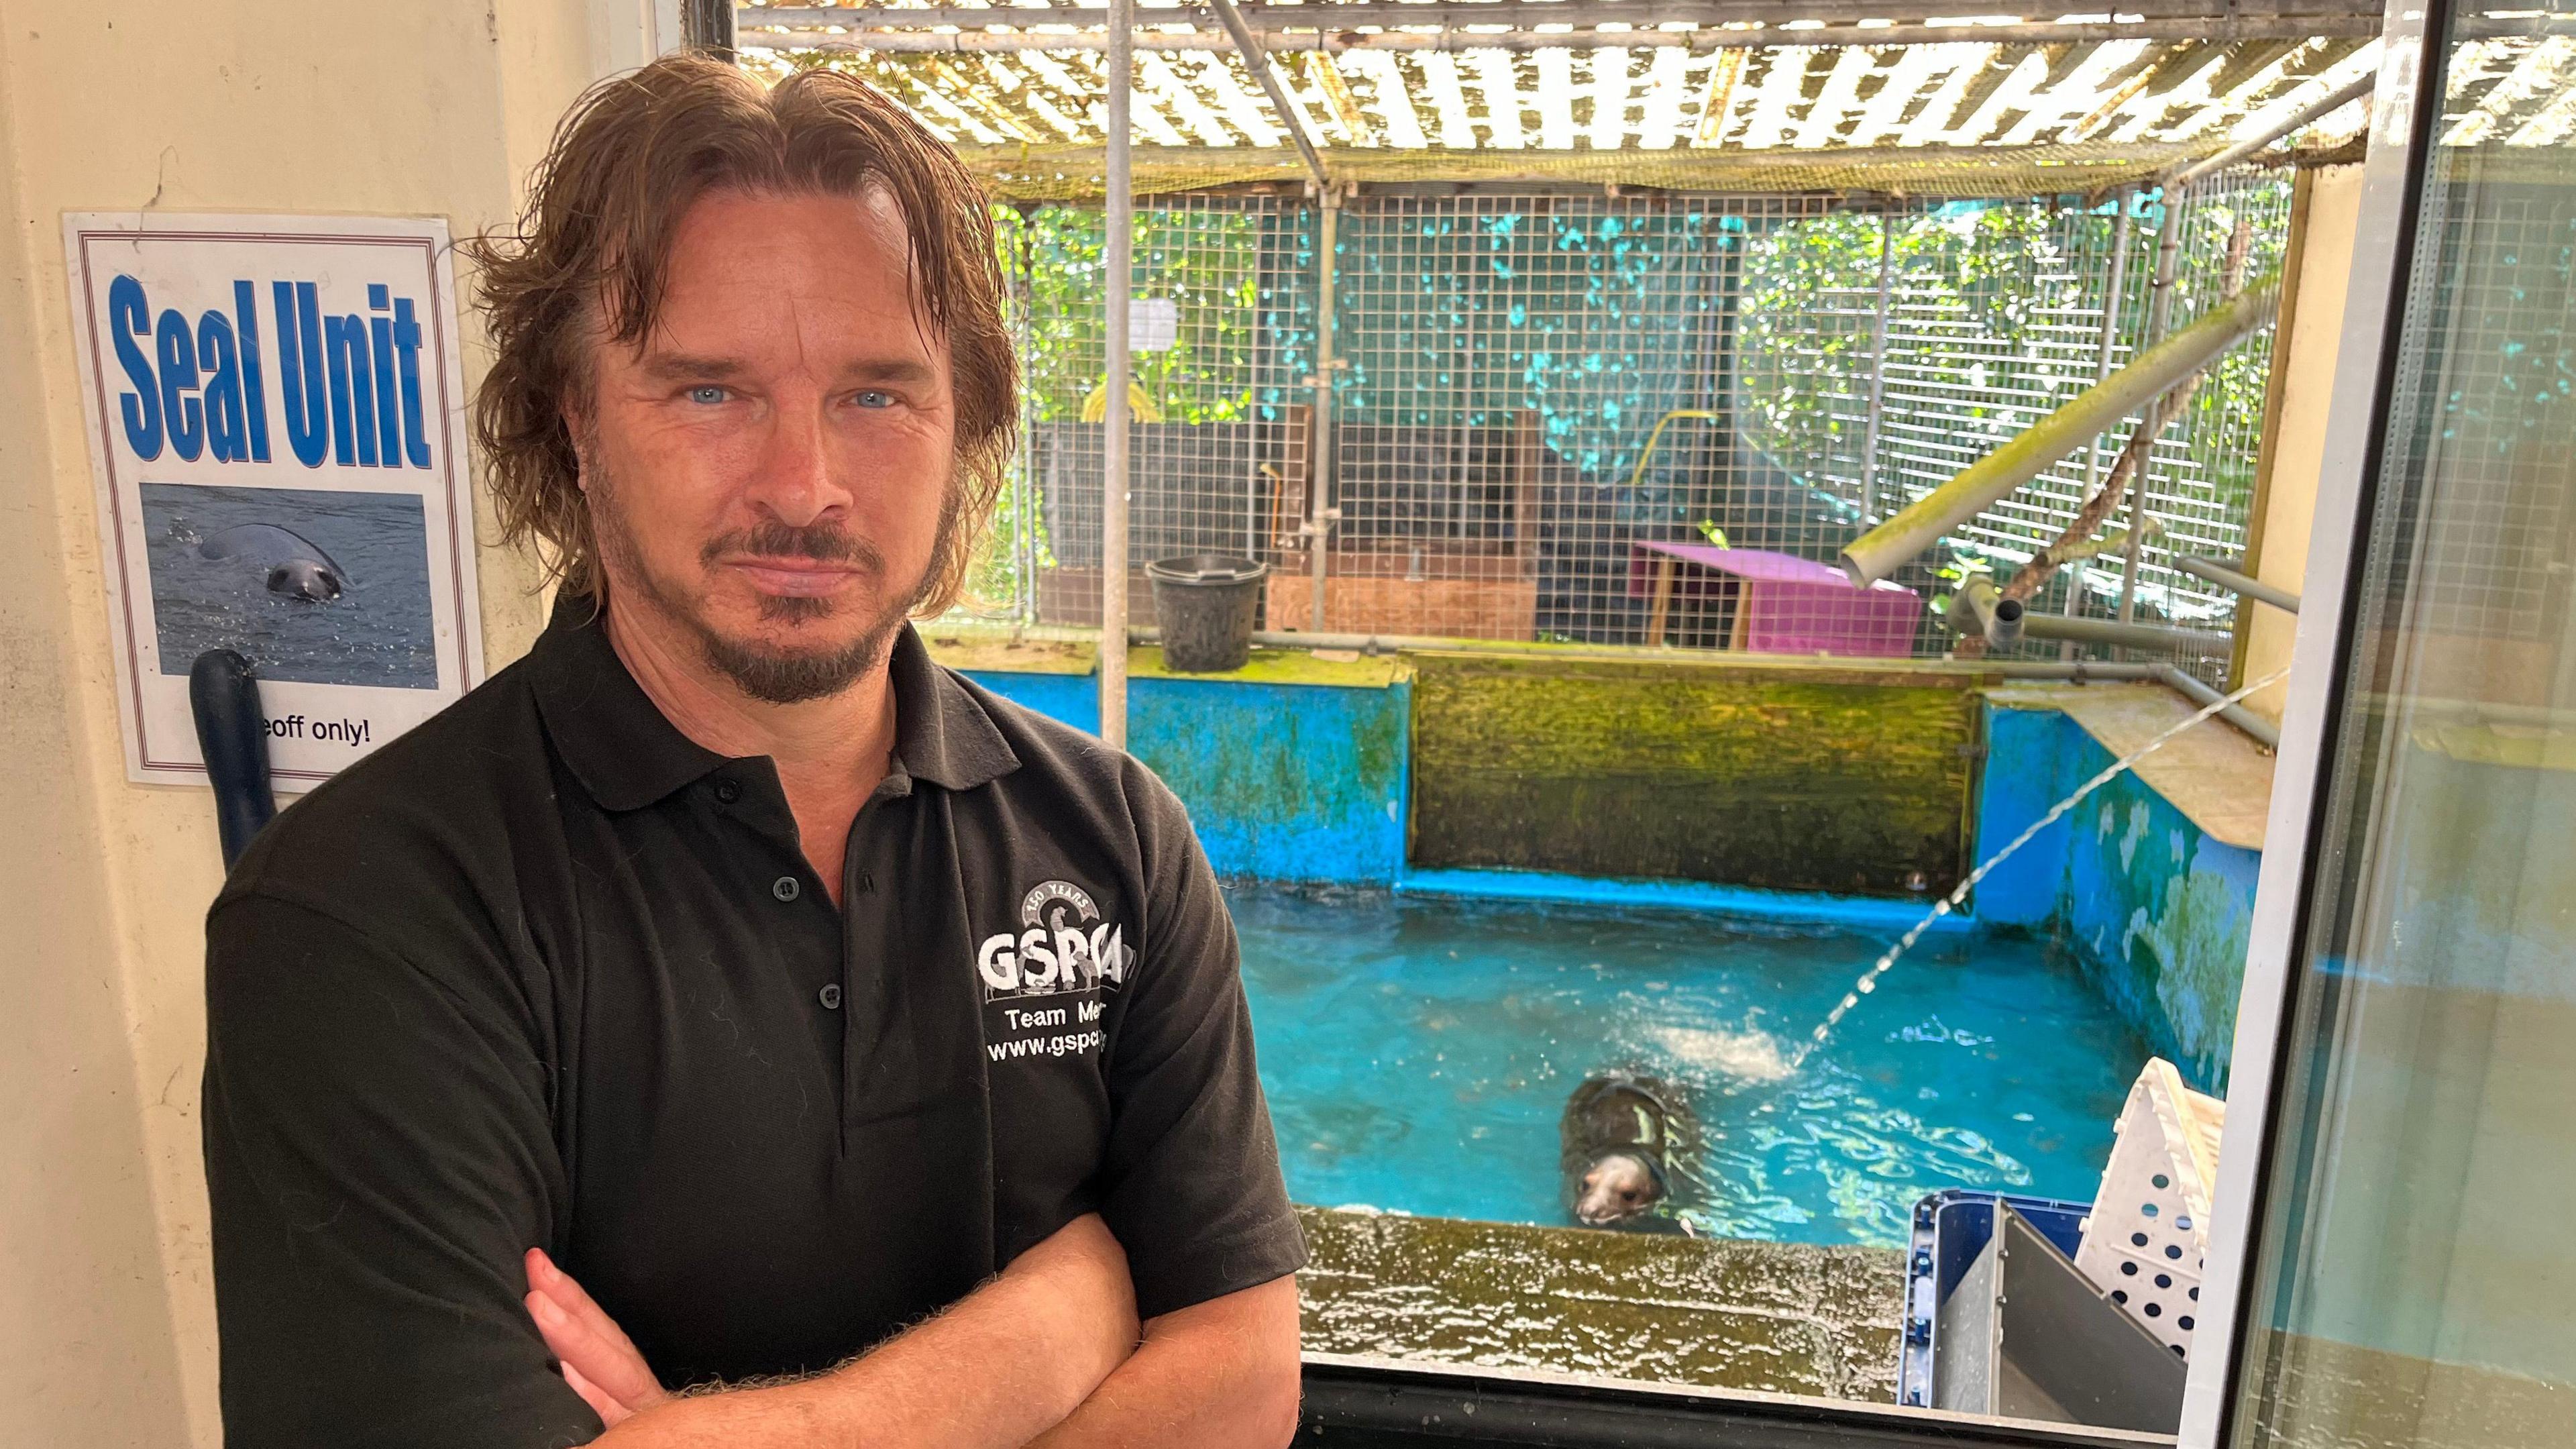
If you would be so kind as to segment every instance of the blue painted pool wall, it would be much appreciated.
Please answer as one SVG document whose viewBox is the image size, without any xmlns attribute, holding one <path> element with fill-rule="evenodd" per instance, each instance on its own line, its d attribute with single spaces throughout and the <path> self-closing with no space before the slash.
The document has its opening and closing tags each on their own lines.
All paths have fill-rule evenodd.
<svg viewBox="0 0 2576 1449">
<path fill-rule="evenodd" d="M 2188 816 L 2134 774 L 2124 774 L 2092 794 L 1986 879 L 1972 903 L 1980 922 L 2050 931 L 2073 951 L 2090 979 L 2155 1052 L 2175 1062 L 2189 1082 L 2203 1090 L 2224 1094 L 2261 853 L 2209 838 Z M 2113 762 L 2109 751 L 2063 712 L 1988 705 L 1989 752 L 1979 810 L 1979 857 L 2000 849 L 2054 804 Z"/>
<path fill-rule="evenodd" d="M 1368 687 L 1135 677 L 1129 684 L 1129 749 L 1178 794 L 1218 875 L 1283 882 L 1391 885 L 1402 871 L 1410 752 L 1410 685 Z M 1098 733 L 1097 676 L 974 671 L 969 676 L 994 692 L 1057 720 Z"/>
<path fill-rule="evenodd" d="M 1987 757 L 1981 779 L 1976 856 L 1981 861 L 2007 844 L 2075 786 L 2065 779 L 2071 734 L 2082 732 L 2060 711 L 2000 708 L 1986 704 Z M 1972 914 L 1982 923 L 2047 930 L 2057 923 L 2069 885 L 2067 870 L 2069 826 L 2062 820 L 2048 827 L 1978 884 L 1971 900 Z"/>
<path fill-rule="evenodd" d="M 967 677 L 992 692 L 1043 715 L 1095 735 L 1099 732 L 1098 678 L 1095 674 L 1072 675 L 968 670 Z"/>
<path fill-rule="evenodd" d="M 1410 746 L 1410 685 L 1402 681 L 1376 688 L 1149 678 L 1130 683 L 1130 749 L 1165 780 L 1188 806 L 1202 843 L 1219 875 L 1285 882 L 1391 883 L 1402 870 Z"/>
</svg>

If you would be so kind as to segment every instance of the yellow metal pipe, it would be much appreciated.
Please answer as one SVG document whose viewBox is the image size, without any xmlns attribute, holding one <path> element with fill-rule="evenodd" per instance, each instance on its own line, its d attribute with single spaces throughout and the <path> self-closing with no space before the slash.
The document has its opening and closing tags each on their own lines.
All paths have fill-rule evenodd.
<svg viewBox="0 0 2576 1449">
<path fill-rule="evenodd" d="M 1668 412 L 1660 418 L 1651 431 L 1631 475 L 1630 485 L 1632 489 L 1640 484 L 1657 442 L 1668 425 L 1678 419 L 1693 419 L 1707 421 L 1719 421 L 1722 415 L 1714 410 L 1685 409 Z"/>
<path fill-rule="evenodd" d="M 2239 296 L 2138 355 L 2131 362 L 1849 544 L 1841 553 L 1840 564 L 1854 583 L 1864 587 L 1886 577 L 1958 526 L 2209 365 L 2232 344 L 2273 321 L 2279 301 L 2278 273 L 2260 279 Z"/>
</svg>

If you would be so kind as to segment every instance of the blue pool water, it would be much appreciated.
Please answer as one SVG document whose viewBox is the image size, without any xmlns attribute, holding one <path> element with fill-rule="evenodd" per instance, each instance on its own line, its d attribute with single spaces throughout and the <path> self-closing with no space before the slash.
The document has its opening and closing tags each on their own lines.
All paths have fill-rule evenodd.
<svg viewBox="0 0 2576 1449">
<path fill-rule="evenodd" d="M 1539 1224 L 1568 1223 L 1559 1197 L 1558 1118 L 1567 1096 L 1591 1070 L 1641 1069 L 1683 1085 L 1707 1135 L 1706 1184 L 1689 1218 L 1712 1235 L 1791 1242 L 1903 1245 L 1912 1204 L 1925 1193 L 1964 1185 L 2089 1200 L 2112 1142 L 2112 1124 L 2147 1051 L 2062 956 L 2043 942 L 1970 933 L 1926 938 L 1847 1019 L 1837 1037 L 1790 1074 L 1785 1057 L 1888 943 L 1876 934 L 1676 912 L 1402 897 L 1380 892 L 1301 892 L 1262 887 L 1230 890 L 1269 1100 L 1291 1193 L 1299 1202 Z"/>
</svg>

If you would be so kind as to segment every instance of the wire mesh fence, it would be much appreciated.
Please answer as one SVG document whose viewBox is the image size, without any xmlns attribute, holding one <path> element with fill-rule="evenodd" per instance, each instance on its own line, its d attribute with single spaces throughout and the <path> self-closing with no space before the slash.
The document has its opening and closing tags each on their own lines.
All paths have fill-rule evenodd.
<svg viewBox="0 0 2576 1449">
<path fill-rule="evenodd" d="M 2164 199 L 2152 191 L 2099 202 L 1850 203 L 1824 196 L 1636 196 L 1446 188 L 1369 192 L 1326 212 L 1296 194 L 1166 196 L 1140 204 L 1134 237 L 1131 558 L 1221 551 L 1271 563 L 1262 622 L 1271 629 L 1917 656 L 1952 646 L 1932 607 L 1959 572 L 2012 570 L 2065 529 L 2104 478 L 2134 419 L 1966 523 L 1887 585 L 1853 591 L 1830 566 L 1841 545 L 2076 395 L 2152 341 Z M 1034 624 L 1098 623 L 1104 336 L 1101 214 L 1047 203 L 999 214 L 1027 375 L 1024 461 L 978 575 L 981 611 Z M 2225 630 L 2233 597 L 2171 567 L 2177 554 L 2241 555 L 2259 445 L 2270 338 L 2261 332 L 2229 351 L 2154 447 L 2142 494 L 2148 522 L 2134 575 L 2116 550 L 2061 574 L 2034 606 L 2062 611 Z M 2287 176 L 2251 170 L 2212 178 L 2175 200 L 2168 329 L 2222 300 L 2232 246 L 2256 276 L 2277 265 L 2287 230 Z M 1151 623 L 1149 591 L 1136 588 L 1137 623 Z"/>
</svg>

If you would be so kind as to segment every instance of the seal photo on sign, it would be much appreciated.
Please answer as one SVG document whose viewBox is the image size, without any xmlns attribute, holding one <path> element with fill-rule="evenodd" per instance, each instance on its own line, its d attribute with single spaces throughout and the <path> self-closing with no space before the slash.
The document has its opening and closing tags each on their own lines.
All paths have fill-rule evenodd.
<svg viewBox="0 0 2576 1449">
<path fill-rule="evenodd" d="M 1684 1164 L 1697 1139 L 1696 1124 L 1677 1091 L 1661 1080 L 1626 1071 L 1609 1071 L 1590 1074 L 1570 1096 L 1561 1119 L 1562 1164 L 1568 1208 L 1576 1221 L 1586 1226 L 1646 1231 L 1675 1230 L 1670 1213 L 1657 1211 L 1673 1200 L 1675 1178 L 1690 1176 Z"/>
<path fill-rule="evenodd" d="M 290 529 L 267 523 L 248 523 L 222 529 L 198 545 L 200 556 L 213 561 L 237 560 L 266 567 L 266 591 L 286 598 L 322 604 L 340 598 L 351 583 L 345 570 L 319 546 Z"/>
</svg>

